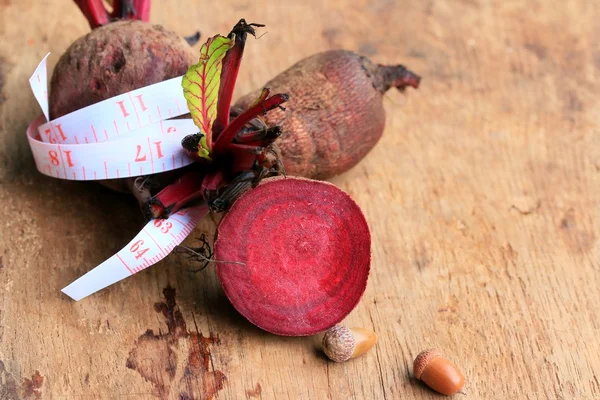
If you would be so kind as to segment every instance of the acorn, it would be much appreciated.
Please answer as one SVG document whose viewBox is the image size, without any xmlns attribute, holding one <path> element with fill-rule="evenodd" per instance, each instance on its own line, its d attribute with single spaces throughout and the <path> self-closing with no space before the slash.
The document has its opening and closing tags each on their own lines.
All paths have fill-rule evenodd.
<svg viewBox="0 0 600 400">
<path fill-rule="evenodd" d="M 376 344 L 377 336 L 373 331 L 363 328 L 352 327 L 351 329 L 341 325 L 336 325 L 328 330 L 325 334 L 322 340 L 322 348 L 324 352 L 332 361 L 339 362 L 343 362 L 360 356 L 364 354 Z"/>
<path fill-rule="evenodd" d="M 420 353 L 414 361 L 413 370 L 415 378 L 422 381 L 430 388 L 444 395 L 453 395 L 460 391 L 464 385 L 464 377 L 456 365 L 446 358 L 436 349 L 429 349 Z"/>
</svg>

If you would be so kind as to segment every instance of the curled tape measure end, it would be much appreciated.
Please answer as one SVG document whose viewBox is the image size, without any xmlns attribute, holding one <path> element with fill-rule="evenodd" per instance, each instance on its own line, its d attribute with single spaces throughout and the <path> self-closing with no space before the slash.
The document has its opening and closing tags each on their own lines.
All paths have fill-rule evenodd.
<svg viewBox="0 0 600 400">
<path fill-rule="evenodd" d="M 144 228 L 120 251 L 63 289 L 62 292 L 76 301 L 80 300 L 125 278 L 143 270 L 163 259 L 190 234 L 201 219 L 209 212 L 206 205 L 181 210 L 166 219 L 159 219 L 148 222 Z"/>
</svg>

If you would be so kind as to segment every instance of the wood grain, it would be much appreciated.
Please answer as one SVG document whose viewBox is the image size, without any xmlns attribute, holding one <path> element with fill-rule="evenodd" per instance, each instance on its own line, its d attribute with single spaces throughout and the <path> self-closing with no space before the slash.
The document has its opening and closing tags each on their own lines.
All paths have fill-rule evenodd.
<svg viewBox="0 0 600 400">
<path fill-rule="evenodd" d="M 26 82 L 38 61 L 50 50 L 50 69 L 70 43 L 89 29 L 71 1 L 1 0 L 0 5 L 0 282 L 0 399 L 147 399 L 151 398 L 296 399 L 433 399 L 439 397 L 411 377 L 413 359 L 423 348 L 439 347 L 463 370 L 468 399 L 600 399 L 600 313 L 597 302 L 600 297 L 600 99 L 600 7 L 594 1 L 572 0 L 562 2 L 481 0 L 441 1 L 259 1 L 201 2 L 166 0 L 153 3 L 152 20 L 185 36 L 199 29 L 204 36 L 225 32 L 241 17 L 266 24 L 268 33 L 258 41 L 250 40 L 236 90 L 236 97 L 254 89 L 301 58 L 323 49 L 344 48 L 360 52 L 380 63 L 404 63 L 424 77 L 420 90 L 386 94 L 387 126 L 381 142 L 356 168 L 332 181 L 353 196 L 365 212 L 373 232 L 373 265 L 367 293 L 344 323 L 371 328 L 380 335 L 375 350 L 349 363 L 331 364 L 315 349 L 315 338 L 282 338 L 264 333 L 241 318 L 228 303 L 212 270 L 192 274 L 189 263 L 176 255 L 77 304 L 60 293 L 62 287 L 121 248 L 135 234 L 143 220 L 133 200 L 91 183 L 75 183 L 46 178 L 37 173 L 24 136 L 26 124 L 39 113 Z M 213 234 L 214 222 L 207 218 L 196 231 Z"/>
</svg>

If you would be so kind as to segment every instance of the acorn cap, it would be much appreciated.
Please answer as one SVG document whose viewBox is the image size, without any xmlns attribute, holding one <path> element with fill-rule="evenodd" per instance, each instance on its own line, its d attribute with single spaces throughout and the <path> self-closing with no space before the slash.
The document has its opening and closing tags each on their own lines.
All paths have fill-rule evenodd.
<svg viewBox="0 0 600 400">
<path fill-rule="evenodd" d="M 428 349 L 423 351 L 415 358 L 413 368 L 413 372 L 416 379 L 420 379 L 422 374 L 424 370 L 427 365 L 433 358 L 442 356 L 440 352 L 436 349 Z"/>
<path fill-rule="evenodd" d="M 336 362 L 343 362 L 349 360 L 352 356 L 356 345 L 356 341 L 352 332 L 349 328 L 341 325 L 336 325 L 328 330 L 324 336 L 322 342 L 322 347 L 325 354 L 332 360 Z"/>
</svg>

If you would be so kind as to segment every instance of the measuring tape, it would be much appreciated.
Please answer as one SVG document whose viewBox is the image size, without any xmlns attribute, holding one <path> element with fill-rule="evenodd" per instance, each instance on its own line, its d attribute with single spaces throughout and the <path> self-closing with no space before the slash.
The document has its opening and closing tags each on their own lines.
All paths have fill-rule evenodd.
<svg viewBox="0 0 600 400">
<path fill-rule="evenodd" d="M 182 210 L 172 215 L 167 219 L 158 219 L 148 222 L 144 228 L 120 251 L 63 289 L 62 292 L 77 301 L 106 287 L 138 272 L 158 262 L 164 258 L 191 233 L 200 220 L 208 211 L 208 207 L 195 207 Z"/>
<path fill-rule="evenodd" d="M 61 179 L 85 180 L 113 179 L 158 173 L 183 167 L 193 162 L 181 146 L 181 139 L 189 134 L 197 133 L 198 129 L 191 119 L 167 120 L 171 118 L 189 113 L 181 86 L 182 77 L 174 78 L 108 99 L 53 120 L 49 121 L 46 60 L 49 53 L 38 66 L 30 79 L 31 88 L 43 112 L 45 119 L 41 116 L 28 127 L 27 136 L 38 170 L 44 174 Z"/>
<path fill-rule="evenodd" d="M 104 100 L 51 121 L 49 115 L 47 66 L 46 62 L 49 52 L 40 63 L 29 80 L 32 91 L 42 110 L 43 114 L 30 123 L 26 133 L 37 169 L 43 174 L 60 179 L 77 180 L 101 180 L 140 176 L 178 169 L 194 162 L 185 152 L 181 145 L 182 137 L 199 132 L 192 119 L 170 119 L 189 113 L 181 84 L 183 76 L 171 79 Z M 123 249 L 66 287 L 62 291 L 75 300 L 79 300 L 152 265 L 163 259 L 191 233 L 201 218 L 209 212 L 206 206 L 183 209 L 167 218 L 150 221 Z"/>
</svg>

